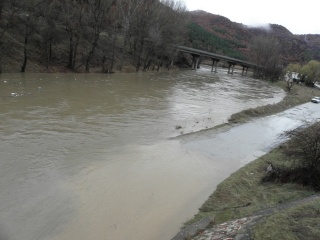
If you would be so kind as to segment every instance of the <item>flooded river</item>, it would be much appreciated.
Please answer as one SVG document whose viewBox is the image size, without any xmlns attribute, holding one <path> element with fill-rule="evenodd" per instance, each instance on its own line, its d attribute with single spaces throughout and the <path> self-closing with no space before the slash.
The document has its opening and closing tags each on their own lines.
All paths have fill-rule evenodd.
<svg viewBox="0 0 320 240">
<path fill-rule="evenodd" d="M 225 122 L 231 114 L 248 108 L 280 101 L 284 95 L 282 91 L 262 82 L 238 75 L 228 75 L 221 70 L 218 74 L 212 74 L 208 68 L 197 71 L 179 71 L 175 72 L 116 74 L 112 75 L 94 74 L 0 74 L 0 240 L 14 239 L 35 240 L 53 239 L 138 240 L 160 240 L 172 238 L 184 222 L 195 214 L 198 208 L 214 190 L 215 186 L 243 163 L 239 162 L 215 161 L 207 154 L 195 149 L 195 145 L 175 137 L 215 126 Z"/>
</svg>

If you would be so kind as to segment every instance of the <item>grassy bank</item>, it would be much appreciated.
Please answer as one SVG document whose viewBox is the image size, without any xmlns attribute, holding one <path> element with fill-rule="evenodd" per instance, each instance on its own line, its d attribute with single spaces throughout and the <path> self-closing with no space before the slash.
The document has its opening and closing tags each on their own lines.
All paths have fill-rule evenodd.
<svg viewBox="0 0 320 240">
<path fill-rule="evenodd" d="M 223 222 L 249 216 L 260 210 L 276 206 L 281 203 L 285 203 L 308 196 L 313 195 L 315 192 L 309 188 L 296 184 L 284 184 L 262 183 L 261 180 L 266 173 L 266 169 L 270 161 L 274 165 L 287 165 L 291 164 L 284 155 L 280 146 L 267 154 L 243 167 L 221 183 L 220 183 L 215 191 L 201 207 L 195 217 L 186 223 L 186 226 L 202 218 L 207 217 L 214 219 L 214 223 L 218 224 Z M 310 204 L 300 205 L 294 208 L 274 214 L 265 219 L 267 220 L 254 227 L 253 234 L 254 239 L 315 239 L 314 236 L 320 236 L 319 224 L 320 214 L 319 208 L 320 206 L 320 201 Z M 283 101 L 277 104 L 246 110 L 233 115 L 230 119 L 231 123 L 239 123 L 247 121 L 255 117 L 260 117 L 269 115 L 283 111 L 297 105 L 310 101 L 311 97 L 320 95 L 320 91 L 316 89 L 295 85 L 291 92 L 287 94 Z M 285 89 L 285 82 L 273 83 Z"/>
<path fill-rule="evenodd" d="M 213 219 L 215 224 L 252 215 L 258 211 L 271 207 L 275 207 L 279 204 L 289 202 L 298 199 L 313 195 L 315 192 L 309 188 L 294 184 L 284 184 L 262 183 L 261 180 L 266 173 L 266 168 L 269 161 L 275 165 L 280 164 L 290 165 L 282 153 L 281 147 L 279 147 L 255 161 L 248 164 L 233 174 L 223 182 L 219 184 L 216 190 L 203 205 L 199 210 L 199 212 L 193 219 L 186 223 L 186 225 L 205 217 L 209 217 Z M 310 204 L 302 204 L 291 209 L 279 212 L 265 218 L 265 221 L 255 226 L 253 233 L 253 237 L 260 240 L 267 239 L 317 239 L 315 236 L 319 237 L 319 224 L 320 216 L 319 211 L 320 205 L 320 201 L 316 201 Z"/>
<path fill-rule="evenodd" d="M 238 113 L 232 115 L 229 119 L 229 123 L 242 123 L 254 117 L 262 117 L 281 112 L 297 105 L 305 103 L 310 101 L 313 96 L 320 95 L 320 91 L 318 89 L 314 88 L 305 87 L 304 85 L 294 85 L 290 93 L 287 93 L 284 99 L 280 102 L 276 104 L 271 104 L 251 109 L 244 110 Z M 273 83 L 269 83 L 281 88 L 286 91 L 286 83 L 282 81 Z"/>
<path fill-rule="evenodd" d="M 312 190 L 293 184 L 283 184 L 261 183 L 261 179 L 266 173 L 268 162 L 272 162 L 274 165 L 285 164 L 285 159 L 281 151 L 281 147 L 273 150 L 269 153 L 243 167 L 217 186 L 216 190 L 202 206 L 199 210 L 199 213 L 189 222 L 187 224 L 204 217 L 209 217 L 214 218 L 215 223 L 219 223 L 251 215 L 259 210 L 274 206 L 280 203 L 291 201 L 296 199 L 314 194 Z"/>
<path fill-rule="evenodd" d="M 313 201 L 312 203 L 302 204 L 292 209 L 277 213 L 271 216 L 262 224 L 257 225 L 254 230 L 253 235 L 255 239 L 279 239 L 283 240 L 308 239 L 320 239 L 320 231 L 319 224 L 320 216 L 319 211 L 320 205 L 320 201 Z"/>
</svg>

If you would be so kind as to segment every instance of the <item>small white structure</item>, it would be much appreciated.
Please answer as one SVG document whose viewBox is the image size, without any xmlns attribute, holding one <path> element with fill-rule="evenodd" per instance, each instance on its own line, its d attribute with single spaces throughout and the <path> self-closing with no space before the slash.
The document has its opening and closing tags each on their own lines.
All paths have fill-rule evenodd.
<svg viewBox="0 0 320 240">
<path fill-rule="evenodd" d="M 291 80 L 296 81 L 300 81 L 300 78 L 299 73 L 295 72 L 287 72 L 285 76 L 285 81 Z"/>
</svg>

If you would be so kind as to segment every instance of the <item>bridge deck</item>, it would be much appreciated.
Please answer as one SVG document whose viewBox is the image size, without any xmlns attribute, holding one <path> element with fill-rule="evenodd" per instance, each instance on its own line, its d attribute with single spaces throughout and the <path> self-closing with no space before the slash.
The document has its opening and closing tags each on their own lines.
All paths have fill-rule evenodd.
<svg viewBox="0 0 320 240">
<path fill-rule="evenodd" d="M 197 55 L 214 59 L 216 59 L 241 65 L 247 67 L 254 67 L 255 65 L 253 63 L 237 59 L 221 55 L 205 51 L 197 49 L 181 46 L 177 46 L 177 49 L 181 52 L 190 53 L 188 54 L 193 54 Z"/>
</svg>

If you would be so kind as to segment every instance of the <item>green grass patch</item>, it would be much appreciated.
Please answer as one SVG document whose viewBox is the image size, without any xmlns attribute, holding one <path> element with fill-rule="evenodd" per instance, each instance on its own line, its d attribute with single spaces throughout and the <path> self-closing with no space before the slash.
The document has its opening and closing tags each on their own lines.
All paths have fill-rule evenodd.
<svg viewBox="0 0 320 240">
<path fill-rule="evenodd" d="M 319 239 L 320 233 L 320 200 L 315 200 L 314 202 L 306 204 L 302 204 L 296 207 L 283 211 L 274 214 L 269 217 L 263 222 L 254 227 L 253 235 L 254 239 L 265 240 L 270 240 L 279 239 L 284 240 L 315 239 Z"/>
<path fill-rule="evenodd" d="M 287 161 L 280 148 L 276 148 L 269 153 L 243 167 L 217 186 L 215 191 L 201 207 L 195 217 L 184 225 L 188 225 L 204 217 L 209 217 L 214 218 L 215 223 L 220 223 L 231 220 L 244 217 L 249 216 L 260 210 L 275 206 L 280 203 L 284 203 L 314 194 L 314 192 L 309 188 L 294 184 L 285 184 L 261 183 L 261 179 L 266 173 L 268 162 L 272 162 L 275 165 L 287 165 L 292 164 Z"/>
</svg>

